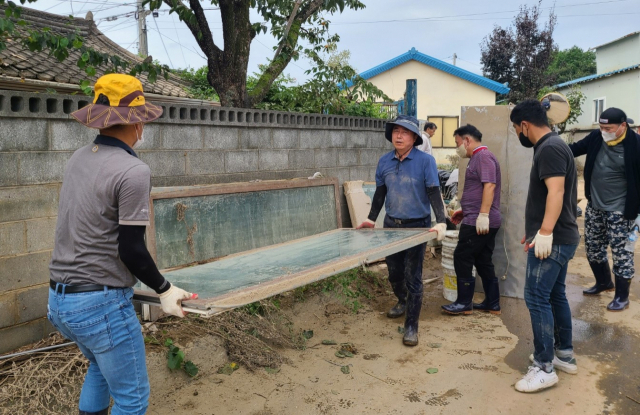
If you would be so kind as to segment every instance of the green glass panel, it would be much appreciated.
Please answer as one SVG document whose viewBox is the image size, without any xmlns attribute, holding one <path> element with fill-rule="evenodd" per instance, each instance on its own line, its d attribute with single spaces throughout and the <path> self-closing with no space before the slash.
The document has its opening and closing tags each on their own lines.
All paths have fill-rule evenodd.
<svg viewBox="0 0 640 415">
<path fill-rule="evenodd" d="M 285 244 L 247 253 L 205 264 L 171 271 L 164 274 L 167 279 L 181 288 L 198 294 L 201 299 L 214 298 L 233 291 L 263 283 L 281 277 L 311 270 L 315 267 L 355 255 L 364 254 L 368 251 L 424 233 L 425 229 L 417 230 L 406 229 L 398 230 L 361 230 L 341 229 L 341 230 L 311 237 L 291 244 Z"/>
<path fill-rule="evenodd" d="M 315 186 L 309 187 L 203 196 L 171 198 L 154 200 L 154 212 L 157 265 L 161 269 L 183 265 L 276 244 L 332 230 L 338 227 L 336 213 L 334 186 Z"/>
</svg>

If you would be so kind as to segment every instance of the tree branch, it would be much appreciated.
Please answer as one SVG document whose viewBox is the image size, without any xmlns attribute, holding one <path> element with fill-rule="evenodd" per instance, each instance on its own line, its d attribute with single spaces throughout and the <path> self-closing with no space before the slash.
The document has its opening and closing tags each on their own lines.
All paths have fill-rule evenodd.
<svg viewBox="0 0 640 415">
<path fill-rule="evenodd" d="M 275 80 L 282 72 L 293 58 L 292 54 L 282 55 L 285 45 L 292 49 L 297 44 L 302 26 L 324 3 L 324 0 L 313 0 L 301 8 L 299 13 L 295 15 L 286 33 L 281 42 L 281 46 L 268 66 L 261 75 L 253 89 L 249 93 L 249 103 L 251 106 L 263 100 Z"/>
<path fill-rule="evenodd" d="M 221 51 L 215 44 L 205 15 L 199 0 L 190 0 L 189 5 L 195 16 L 195 20 L 201 34 L 200 39 L 197 33 L 193 33 L 199 44 L 203 43 L 203 51 L 207 57 L 212 58 L 217 62 Z M 176 2 L 179 0 L 171 0 Z"/>
<path fill-rule="evenodd" d="M 196 13 L 196 11 L 187 7 L 178 0 L 162 0 L 174 11 L 175 11 L 181 21 L 184 22 L 187 27 L 191 32 L 198 45 L 206 56 L 210 59 L 218 60 L 221 51 L 214 43 L 210 30 L 202 9 L 200 5 L 197 3 L 202 19 L 200 19 Z"/>
<path fill-rule="evenodd" d="M 287 23 L 283 36 L 283 38 L 279 46 L 274 55 L 274 60 L 280 53 L 285 43 L 291 27 L 299 7 L 301 5 L 302 1 L 303 0 L 297 0 L 294 5 L 293 11 L 292 12 Z"/>
</svg>

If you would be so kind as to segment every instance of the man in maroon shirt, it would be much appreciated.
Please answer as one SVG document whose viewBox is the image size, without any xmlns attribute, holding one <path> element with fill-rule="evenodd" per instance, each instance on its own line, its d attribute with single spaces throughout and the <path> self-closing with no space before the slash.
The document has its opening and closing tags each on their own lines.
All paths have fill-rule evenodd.
<svg viewBox="0 0 640 415">
<path fill-rule="evenodd" d="M 499 287 L 492 260 L 492 256 L 495 245 L 495 238 L 501 224 L 500 207 L 501 177 L 499 162 L 490 150 L 481 143 L 482 133 L 475 127 L 469 124 L 457 129 L 454 133 L 458 156 L 471 159 L 466 170 L 463 194 L 460 203 L 462 208 L 454 213 L 451 220 L 455 224 L 462 223 L 459 232 L 459 241 L 454 253 L 454 266 L 457 277 L 457 298 L 454 303 L 442 306 L 445 312 L 451 314 L 472 314 L 473 308 L 494 314 L 500 314 Z M 484 302 L 477 304 L 473 303 L 475 283 L 472 273 L 474 265 L 482 281 L 485 293 Z"/>
</svg>

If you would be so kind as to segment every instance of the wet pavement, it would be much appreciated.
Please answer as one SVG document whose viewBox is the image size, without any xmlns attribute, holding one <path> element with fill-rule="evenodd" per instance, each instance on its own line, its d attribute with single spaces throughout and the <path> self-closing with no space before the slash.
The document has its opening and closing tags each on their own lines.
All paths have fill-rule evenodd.
<svg viewBox="0 0 640 415">
<path fill-rule="evenodd" d="M 624 322 L 639 324 L 640 314 L 630 309 L 625 310 L 620 323 L 610 323 L 606 321 L 606 303 L 597 297 L 582 295 L 583 286 L 593 284 L 592 275 L 568 274 L 567 279 L 567 297 L 571 306 L 573 321 L 573 341 L 578 367 L 580 367 L 580 356 L 587 356 L 600 363 L 600 378 L 597 385 L 607 400 L 607 405 L 615 405 L 615 412 L 603 411 L 602 414 L 640 414 L 640 387 L 640 335 Z M 531 330 L 529 313 L 524 300 L 502 297 L 502 319 L 509 331 L 518 337 L 517 346 L 505 357 L 505 362 L 513 369 L 525 372 L 529 364 L 529 356 L 533 349 L 533 338 Z M 633 301 L 640 296 L 640 283 L 635 278 L 631 291 Z M 573 259 L 586 261 L 582 245 Z M 639 258 L 636 254 L 636 264 Z"/>
</svg>

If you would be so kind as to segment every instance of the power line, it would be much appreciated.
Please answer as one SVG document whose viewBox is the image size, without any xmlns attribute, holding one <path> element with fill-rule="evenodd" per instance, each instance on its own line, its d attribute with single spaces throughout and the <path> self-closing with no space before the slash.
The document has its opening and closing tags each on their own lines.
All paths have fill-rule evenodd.
<svg viewBox="0 0 640 415">
<path fill-rule="evenodd" d="M 175 67 L 173 64 L 169 54 L 167 50 L 166 46 L 162 37 L 160 37 L 161 42 L 171 65 L 172 69 L 175 69 Z M 158 26 L 156 21 L 157 20 L 153 19 L 154 23 L 155 23 L 158 33 L 160 33 L 159 29 L 157 27 Z"/>
<path fill-rule="evenodd" d="M 463 14 L 459 15 L 439 16 L 426 17 L 409 19 L 395 19 L 389 20 L 345 22 L 334 22 L 333 25 L 348 25 L 359 24 L 382 23 L 402 22 L 405 23 L 409 22 L 432 21 L 443 21 L 440 19 L 447 19 L 451 18 L 497 14 L 518 12 L 521 10 L 508 10 L 506 11 L 495 11 L 479 13 Z M 606 1 L 602 1 L 587 3 L 577 3 L 573 4 L 542 8 L 539 10 L 549 10 L 557 8 L 574 7 L 601 4 L 629 1 L 631 0 L 608 0 Z M 460 20 L 486 20 L 484 19 L 457 19 Z M 511 19 L 511 17 L 506 18 L 494 18 L 497 19 Z M 574 17 L 570 15 L 568 16 L 557 16 L 560 17 Z M 630 14 L 628 13 L 618 13 L 621 14 Z M 447 22 L 452 20 L 443 20 Z"/>
<path fill-rule="evenodd" d="M 121 22 L 107 28 L 103 30 L 101 30 L 103 34 L 104 33 L 109 32 L 118 27 L 128 23 L 130 24 L 132 22 L 125 20 L 121 21 Z M 137 22 L 133 24 L 137 26 Z M 127 27 L 132 27 L 131 25 Z"/>
<path fill-rule="evenodd" d="M 274 51 L 272 50 L 274 49 L 270 48 L 261 42 L 256 38 L 252 39 L 257 42 L 263 46 L 267 49 L 271 51 Z M 290 64 L 291 64 L 298 67 L 299 68 L 306 71 L 306 69 L 301 67 L 301 66 L 298 65 L 292 60 L 291 59 Z"/>
<path fill-rule="evenodd" d="M 43 11 L 45 12 L 50 10 L 61 5 L 63 5 L 63 3 L 57 3 L 59 4 L 54 4 L 54 5 L 44 10 Z"/>
<path fill-rule="evenodd" d="M 183 47 L 179 39 L 179 35 L 177 31 L 177 28 L 176 23 L 174 18 L 170 19 L 172 20 L 175 32 L 176 32 L 176 38 L 180 46 L 180 50 L 183 58 L 183 61 L 186 68 L 188 65 L 185 58 L 183 50 Z M 156 26 L 157 28 L 157 23 Z"/>
<path fill-rule="evenodd" d="M 185 47 L 186 50 L 190 51 L 195 54 L 201 58 L 205 60 L 207 60 L 207 58 L 199 53 L 200 52 L 195 51 L 193 48 Z M 171 38 L 166 36 L 160 32 L 155 29 L 151 28 L 149 28 L 149 29 L 157 32 L 160 36 L 164 37 L 173 42 L 176 43 L 182 47 L 178 42 Z"/>
<path fill-rule="evenodd" d="M 125 49 L 129 49 L 132 46 L 139 41 L 139 33 L 137 33 L 136 39 L 131 43 L 127 46 L 126 45 Z"/>
<path fill-rule="evenodd" d="M 102 18 L 98 19 L 98 21 L 102 21 L 104 20 L 111 21 L 116 20 L 120 17 L 130 17 L 136 14 L 134 13 L 136 12 L 129 12 L 120 14 L 117 15 L 109 16 Z M 161 13 L 169 13 L 172 11 L 169 9 L 157 9 L 156 12 Z M 206 9 L 202 9 L 206 11 L 213 10 L 219 10 L 219 8 L 204 8 Z"/>
</svg>

